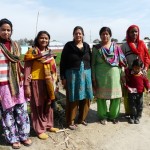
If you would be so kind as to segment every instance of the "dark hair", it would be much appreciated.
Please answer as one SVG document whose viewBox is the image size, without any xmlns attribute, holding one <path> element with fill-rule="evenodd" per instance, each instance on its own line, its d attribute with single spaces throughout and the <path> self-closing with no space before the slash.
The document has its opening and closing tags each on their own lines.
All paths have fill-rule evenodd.
<svg viewBox="0 0 150 150">
<path fill-rule="evenodd" d="M 99 32 L 99 36 L 100 35 L 104 32 L 107 31 L 109 34 L 111 38 L 112 34 L 112 33 L 110 28 L 108 27 L 102 27 Z"/>
<path fill-rule="evenodd" d="M 34 40 L 34 46 L 40 47 L 39 46 L 38 40 L 39 38 L 42 34 L 46 34 L 49 38 L 50 41 L 50 34 L 46 31 L 39 31 L 37 35 Z M 47 47 L 49 45 L 49 41 L 48 43 Z"/>
<path fill-rule="evenodd" d="M 75 31 L 79 29 L 80 29 L 84 37 L 84 31 L 82 27 L 80 26 L 76 26 L 73 31 L 73 36 L 75 32 Z"/>
<path fill-rule="evenodd" d="M 143 62 L 138 58 L 139 59 L 135 59 L 132 64 L 132 67 L 137 66 L 137 67 L 141 67 L 142 69 L 143 65 Z"/>
<path fill-rule="evenodd" d="M 11 28 L 12 31 L 13 26 L 11 22 L 12 21 L 7 20 L 9 19 L 4 18 L 0 20 L 0 27 L 4 24 L 9 24 Z"/>
</svg>

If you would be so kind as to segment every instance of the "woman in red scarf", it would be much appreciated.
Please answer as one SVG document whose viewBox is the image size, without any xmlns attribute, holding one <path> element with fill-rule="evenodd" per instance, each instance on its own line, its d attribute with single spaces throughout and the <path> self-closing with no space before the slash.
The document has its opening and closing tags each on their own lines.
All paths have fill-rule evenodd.
<svg viewBox="0 0 150 150">
<path fill-rule="evenodd" d="M 127 30 L 126 34 L 126 38 L 127 42 L 122 45 L 122 50 L 125 55 L 126 59 L 127 59 L 128 67 L 130 70 L 132 65 L 132 64 L 134 60 L 138 58 L 141 59 L 144 65 L 143 68 L 143 72 L 146 76 L 147 72 L 150 62 L 150 57 L 148 52 L 148 48 L 147 50 L 146 46 L 143 41 L 139 39 L 139 33 L 140 35 L 139 27 L 136 25 L 131 25 Z M 128 104 L 128 99 L 125 91 L 124 101 L 125 107 L 125 114 L 128 115 L 130 114 L 130 112 Z"/>
</svg>

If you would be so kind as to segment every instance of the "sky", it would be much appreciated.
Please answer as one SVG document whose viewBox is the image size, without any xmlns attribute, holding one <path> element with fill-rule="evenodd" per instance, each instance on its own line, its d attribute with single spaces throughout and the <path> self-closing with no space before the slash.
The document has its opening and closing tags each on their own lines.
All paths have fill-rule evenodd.
<svg viewBox="0 0 150 150">
<path fill-rule="evenodd" d="M 144 37 L 150 37 L 150 0 L 97 0 L 0 0 L 0 19 L 5 18 L 9 19 L 13 25 L 13 32 L 12 39 L 17 40 L 26 38 L 29 39 L 34 39 L 37 33 L 41 30 L 45 30 L 49 32 L 51 36 L 51 40 L 55 40 L 65 43 L 73 39 L 72 33 L 75 26 L 82 26 L 84 30 L 85 35 L 84 40 L 89 43 L 96 39 L 99 39 L 99 30 L 104 26 L 110 27 L 112 31 L 112 38 L 118 39 L 119 43 L 125 38 L 127 29 L 130 25 L 135 24 L 139 26 L 140 30 L 140 38 L 144 40 Z"/>
</svg>

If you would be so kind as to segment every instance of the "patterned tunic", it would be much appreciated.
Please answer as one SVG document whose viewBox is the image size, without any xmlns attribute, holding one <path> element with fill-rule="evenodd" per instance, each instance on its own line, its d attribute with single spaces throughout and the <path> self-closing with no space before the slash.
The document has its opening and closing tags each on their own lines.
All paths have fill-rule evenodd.
<svg viewBox="0 0 150 150">
<path fill-rule="evenodd" d="M 92 84 L 91 79 L 91 69 L 84 69 L 84 65 L 82 61 L 81 64 L 80 69 L 69 69 L 66 71 L 67 87 L 69 90 L 69 101 L 73 101 L 78 100 L 88 99 L 92 100 L 93 98 Z"/>
<path fill-rule="evenodd" d="M 93 48 L 92 57 L 92 78 L 96 80 L 96 83 L 97 89 L 95 93 L 95 95 L 97 98 L 106 99 L 113 99 L 122 97 L 121 81 L 121 68 L 117 66 L 111 66 L 110 64 L 105 61 L 102 55 L 102 51 L 100 50 L 95 47 Z M 111 46 L 113 46 L 112 44 Z"/>
</svg>

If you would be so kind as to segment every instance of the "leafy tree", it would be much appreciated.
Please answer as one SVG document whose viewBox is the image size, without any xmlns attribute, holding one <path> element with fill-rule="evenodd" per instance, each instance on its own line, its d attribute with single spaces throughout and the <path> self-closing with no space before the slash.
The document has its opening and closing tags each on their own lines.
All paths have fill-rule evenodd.
<svg viewBox="0 0 150 150">
<path fill-rule="evenodd" d="M 116 42 L 117 44 L 118 40 L 119 39 L 112 38 L 111 37 L 111 42 Z"/>
<path fill-rule="evenodd" d="M 95 43 L 100 43 L 100 40 L 98 39 L 96 39 L 92 42 Z"/>
<path fill-rule="evenodd" d="M 121 41 L 126 42 L 126 37 Z"/>
<path fill-rule="evenodd" d="M 150 38 L 149 37 L 145 37 L 144 40 L 150 40 Z"/>
</svg>

